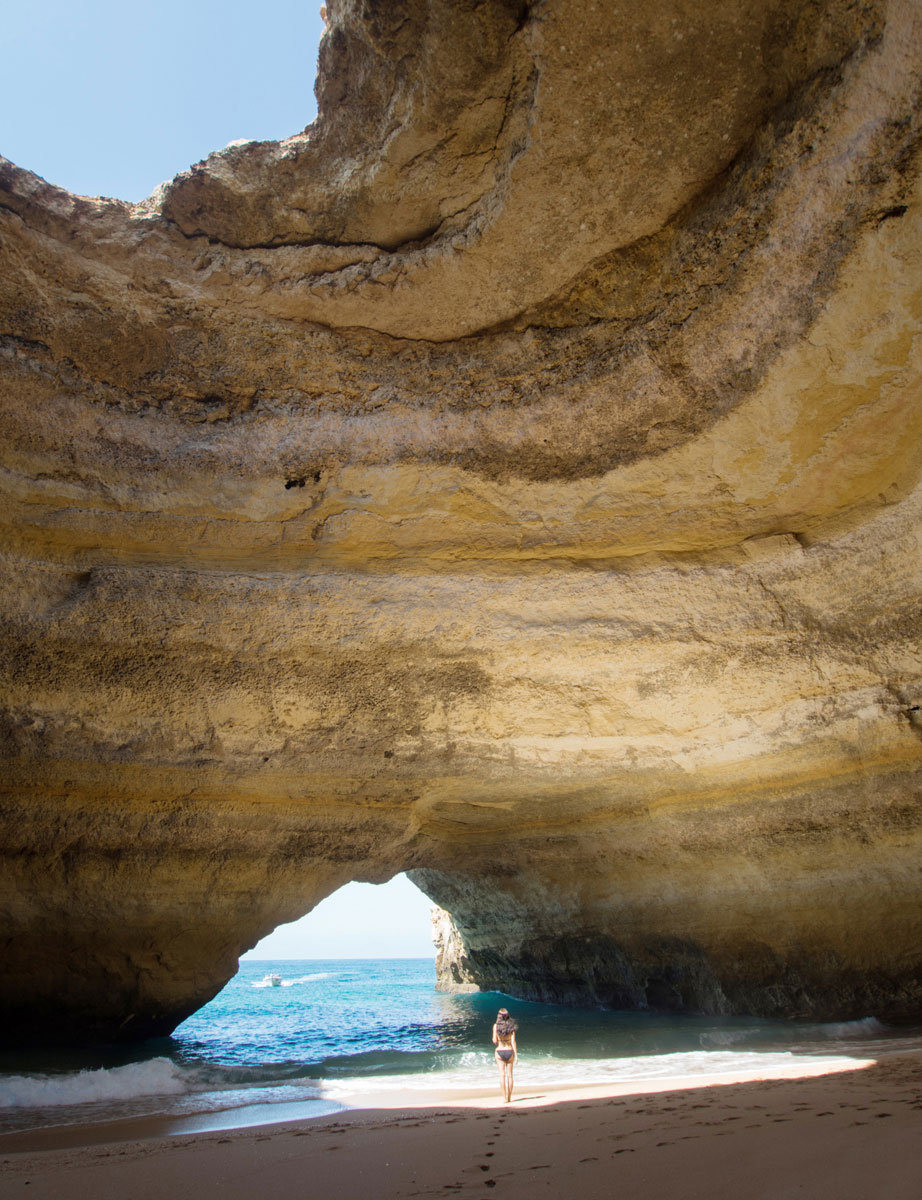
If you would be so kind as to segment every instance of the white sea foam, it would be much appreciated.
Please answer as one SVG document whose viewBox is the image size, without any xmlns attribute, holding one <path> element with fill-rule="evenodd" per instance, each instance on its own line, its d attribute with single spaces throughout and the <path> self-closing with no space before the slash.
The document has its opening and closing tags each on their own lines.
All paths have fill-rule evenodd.
<svg viewBox="0 0 922 1200">
<path fill-rule="evenodd" d="M 886 1034 L 888 1028 L 876 1018 L 872 1016 L 846 1022 L 820 1024 L 809 1031 L 811 1035 L 831 1039 L 876 1038 Z"/>
<path fill-rule="evenodd" d="M 520 1057 L 515 1076 L 521 1087 L 575 1087 L 612 1084 L 636 1084 L 639 1091 L 646 1085 L 669 1079 L 683 1080 L 743 1076 L 752 1079 L 813 1074 L 865 1065 L 867 1060 L 856 1057 L 796 1054 L 788 1052 L 723 1051 L 714 1050 L 608 1059 L 556 1059 L 549 1056 L 530 1060 Z M 459 1062 L 448 1069 L 401 1075 L 353 1077 L 347 1080 L 324 1081 L 322 1095 L 347 1101 L 350 1094 L 400 1090 L 452 1091 L 492 1085 L 496 1072 L 492 1054 L 465 1053 Z"/>
<path fill-rule="evenodd" d="M 182 1094 L 189 1090 L 188 1077 L 180 1068 L 165 1058 L 156 1058 L 145 1062 L 110 1069 L 86 1070 L 74 1073 L 54 1075 L 7 1076 L 0 1078 L 0 1108 L 38 1108 L 132 1099 L 145 1096 L 161 1096 Z"/>
</svg>

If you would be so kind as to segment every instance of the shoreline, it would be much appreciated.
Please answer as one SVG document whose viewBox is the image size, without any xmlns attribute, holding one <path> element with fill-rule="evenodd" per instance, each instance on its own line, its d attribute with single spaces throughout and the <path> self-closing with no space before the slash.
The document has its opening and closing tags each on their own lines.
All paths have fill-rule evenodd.
<svg viewBox="0 0 922 1200">
<path fill-rule="evenodd" d="M 193 1135 L 234 1134 L 243 1131 L 334 1119 L 345 1120 L 357 1113 L 451 1109 L 506 1109 L 495 1085 L 445 1088 L 354 1087 L 338 1083 L 315 1100 L 268 1102 L 178 1116 L 157 1114 L 91 1122 L 74 1122 L 0 1133 L 0 1156 Z M 512 1104 L 517 1110 L 583 1101 L 597 1101 L 777 1080 L 805 1079 L 865 1069 L 878 1065 L 876 1059 L 833 1056 L 828 1059 L 719 1072 L 579 1084 L 565 1083 L 530 1084 L 526 1067 L 519 1072 Z M 312 1113 L 308 1110 L 326 1105 L 327 1111 Z"/>
<path fill-rule="evenodd" d="M 185 1136 L 167 1136 L 16 1153 L 0 1143 L 0 1160 L 9 1189 L 29 1185 L 29 1200 L 96 1200 L 101 1195 L 131 1196 L 132 1200 L 163 1200 L 185 1191 L 207 1200 L 247 1200 L 268 1186 L 282 1194 L 334 1196 L 339 1200 L 433 1200 L 461 1195 L 469 1200 L 534 1200 L 535 1193 L 584 1200 L 643 1200 L 664 1195 L 676 1200 L 769 1200 L 796 1195 L 815 1200 L 918 1200 L 917 1144 L 922 1128 L 922 1051 L 888 1057 L 870 1066 L 805 1077 L 719 1083 L 621 1096 L 555 1095 L 549 1103 L 471 1099 L 458 1103 L 352 1110 L 311 1120 Z"/>
<path fill-rule="evenodd" d="M 536 1085 L 517 1076 L 513 1104 L 521 1108 L 584 1100 L 599 1100 L 632 1096 L 657 1095 L 664 1092 L 685 1091 L 769 1080 L 811 1078 L 868 1068 L 877 1065 L 878 1060 L 871 1058 L 846 1059 L 842 1056 L 831 1057 L 825 1062 L 804 1062 L 801 1066 L 781 1065 L 712 1073 L 678 1074 L 667 1076 L 581 1084 L 555 1083 Z M 422 1108 L 451 1106 L 457 1108 L 506 1108 L 495 1086 L 447 1090 L 433 1089 L 357 1089 L 351 1093 L 348 1110 Z"/>
</svg>

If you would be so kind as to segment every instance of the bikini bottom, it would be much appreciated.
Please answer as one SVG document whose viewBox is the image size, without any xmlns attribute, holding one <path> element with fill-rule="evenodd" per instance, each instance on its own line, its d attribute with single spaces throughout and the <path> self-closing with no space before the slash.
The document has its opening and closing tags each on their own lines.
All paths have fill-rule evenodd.
<svg viewBox="0 0 922 1200">
<path fill-rule="evenodd" d="M 507 1063 L 513 1060 L 514 1055 L 514 1051 L 510 1049 L 497 1049 L 496 1054 L 503 1062 Z"/>
</svg>

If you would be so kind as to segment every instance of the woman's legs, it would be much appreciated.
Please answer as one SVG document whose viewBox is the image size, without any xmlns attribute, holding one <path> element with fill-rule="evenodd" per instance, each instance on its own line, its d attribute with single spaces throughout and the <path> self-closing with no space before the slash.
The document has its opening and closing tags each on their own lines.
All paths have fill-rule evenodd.
<svg viewBox="0 0 922 1200">
<path fill-rule="evenodd" d="M 499 1068 L 500 1074 L 501 1091 L 506 1102 L 511 1101 L 512 1090 L 513 1086 L 513 1060 L 508 1061 L 501 1059 L 497 1053 L 494 1058 Z"/>
</svg>

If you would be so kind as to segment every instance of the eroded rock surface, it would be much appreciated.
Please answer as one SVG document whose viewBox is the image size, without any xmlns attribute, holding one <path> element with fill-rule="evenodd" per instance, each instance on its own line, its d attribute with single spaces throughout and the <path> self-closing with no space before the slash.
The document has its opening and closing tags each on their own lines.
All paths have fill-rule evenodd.
<svg viewBox="0 0 922 1200">
<path fill-rule="evenodd" d="M 453 921 L 450 913 L 435 905 L 430 911 L 432 940 L 436 951 L 435 962 L 436 990 L 453 993 L 468 993 L 480 991 L 480 987 L 468 965 L 467 951 L 462 936 Z"/>
<path fill-rule="evenodd" d="M 2 1027 L 16 1036 L 111 1037 L 165 1032 L 223 985 L 243 950 L 350 879 L 381 881 L 406 868 L 452 916 L 473 979 L 520 995 L 668 1008 L 825 1016 L 907 1016 L 922 1013 L 920 526 L 922 227 L 919 178 L 922 15 L 913 0 L 724 0 L 704 6 L 657 0 L 642 6 L 334 0 L 320 58 L 318 122 L 285 142 L 229 147 L 182 175 L 141 206 L 69 196 L 9 163 L 0 172 L 2 732 Z"/>
</svg>

